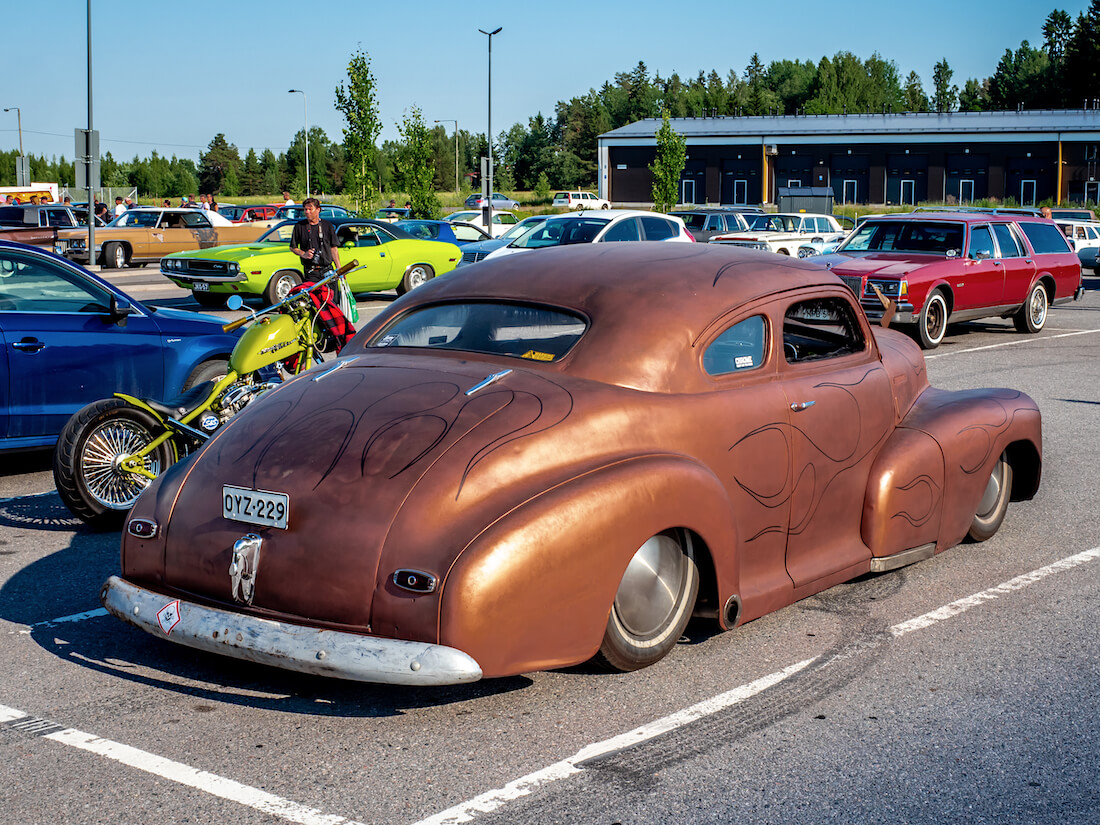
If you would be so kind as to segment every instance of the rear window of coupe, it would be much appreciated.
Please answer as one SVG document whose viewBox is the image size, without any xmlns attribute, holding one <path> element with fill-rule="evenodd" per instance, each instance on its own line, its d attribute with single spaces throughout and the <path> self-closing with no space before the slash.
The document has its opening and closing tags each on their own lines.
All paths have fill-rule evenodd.
<svg viewBox="0 0 1100 825">
<path fill-rule="evenodd" d="M 1028 239 L 1036 254 L 1053 254 L 1070 252 L 1071 250 L 1062 232 L 1053 224 L 1026 221 L 1022 221 L 1018 224 Z"/>
<path fill-rule="evenodd" d="M 417 308 L 393 321 L 366 344 L 367 348 L 398 347 L 440 349 L 508 356 L 543 362 L 557 361 L 569 352 L 586 330 L 587 325 L 584 319 L 570 312 L 554 308 L 499 302 L 470 302 L 430 305 Z"/>
</svg>

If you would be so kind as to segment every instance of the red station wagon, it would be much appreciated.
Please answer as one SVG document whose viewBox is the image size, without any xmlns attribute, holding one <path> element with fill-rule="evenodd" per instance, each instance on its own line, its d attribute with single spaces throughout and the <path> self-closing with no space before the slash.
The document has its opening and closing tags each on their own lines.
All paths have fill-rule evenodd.
<svg viewBox="0 0 1100 825">
<path fill-rule="evenodd" d="M 1048 307 L 1081 298 L 1083 291 L 1080 262 L 1057 226 L 1050 220 L 1022 215 L 950 212 L 894 215 L 870 219 L 859 226 L 835 254 L 817 259 L 841 278 L 856 294 L 869 318 L 881 319 L 885 308 L 875 288 L 898 305 L 894 322 L 916 326 L 918 342 L 926 349 L 936 348 L 943 339 L 948 323 L 991 317 L 1012 317 L 1017 331 L 1035 333 L 1044 327 Z"/>
</svg>

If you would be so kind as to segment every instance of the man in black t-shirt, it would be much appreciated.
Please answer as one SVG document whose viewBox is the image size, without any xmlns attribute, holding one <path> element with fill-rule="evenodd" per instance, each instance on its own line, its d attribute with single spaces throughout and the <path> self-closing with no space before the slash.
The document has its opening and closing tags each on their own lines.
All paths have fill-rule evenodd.
<svg viewBox="0 0 1100 825">
<path fill-rule="evenodd" d="M 306 281 L 319 280 L 334 264 L 339 269 L 340 263 L 335 230 L 331 223 L 320 219 L 320 204 L 317 198 L 306 198 L 303 204 L 306 218 L 298 222 L 293 229 L 290 245 L 291 251 L 302 258 Z"/>
</svg>

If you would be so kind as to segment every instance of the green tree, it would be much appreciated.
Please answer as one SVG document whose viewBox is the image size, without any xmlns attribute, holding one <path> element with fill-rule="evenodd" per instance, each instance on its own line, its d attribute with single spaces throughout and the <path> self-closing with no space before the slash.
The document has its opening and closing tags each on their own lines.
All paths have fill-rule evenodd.
<svg viewBox="0 0 1100 825">
<path fill-rule="evenodd" d="M 343 131 L 347 167 L 345 191 L 354 192 L 358 199 L 368 202 L 367 192 L 371 192 L 371 198 L 380 191 L 377 170 L 377 150 L 376 143 L 381 131 L 376 90 L 376 83 L 370 68 L 370 59 L 368 54 L 357 49 L 349 62 L 347 70 L 348 78 L 347 87 L 342 83 L 336 89 L 336 108 L 342 113 L 347 124 Z"/>
<path fill-rule="evenodd" d="M 542 204 L 550 202 L 550 186 L 548 178 L 545 172 L 541 172 L 533 189 L 533 195 L 536 203 Z"/>
<path fill-rule="evenodd" d="M 1092 106 L 1091 101 L 1100 97 L 1100 0 L 1091 0 L 1087 12 L 1079 16 L 1072 36 L 1067 44 L 1064 62 L 1064 73 L 1067 105 L 1074 107 L 1085 105 Z"/>
<path fill-rule="evenodd" d="M 441 213 L 441 205 L 433 190 L 434 168 L 434 155 L 431 134 L 425 125 L 421 110 L 414 104 L 406 113 L 398 129 L 404 144 L 397 158 L 398 181 L 408 195 L 412 205 L 413 214 L 418 217 L 431 219 L 438 218 Z"/>
<path fill-rule="evenodd" d="M 263 171 L 258 157 L 254 148 L 250 148 L 243 162 L 241 177 L 241 193 L 247 196 L 254 196 L 266 193 L 262 185 L 263 181 Z"/>
<path fill-rule="evenodd" d="M 662 114 L 662 124 L 656 132 L 656 154 L 654 162 L 649 168 L 653 176 L 653 198 L 655 211 L 669 212 L 677 204 L 680 178 L 686 163 L 686 138 L 672 129 L 667 112 Z"/>
<path fill-rule="evenodd" d="M 942 113 L 954 111 L 958 97 L 958 87 L 950 83 L 954 73 L 949 66 L 946 58 L 944 58 L 935 64 L 933 72 L 933 79 L 934 93 L 931 104 L 935 111 Z"/>
<path fill-rule="evenodd" d="M 233 167 L 235 175 L 239 178 L 240 157 L 236 146 L 228 143 L 223 133 L 218 133 L 208 146 L 206 153 L 200 156 L 200 171 L 199 178 L 202 191 L 208 193 L 221 193 L 224 177 L 229 168 Z"/>
<path fill-rule="evenodd" d="M 904 92 L 906 110 L 912 112 L 925 112 L 929 110 L 929 101 L 924 91 L 920 77 L 915 71 L 911 71 L 907 79 L 903 90 Z"/>
<path fill-rule="evenodd" d="M 1046 52 L 1032 48 L 1025 39 L 1015 53 L 1007 49 L 999 62 L 996 70 L 989 83 L 989 107 L 994 110 L 1012 110 L 1021 106 L 1025 108 L 1045 108 L 1047 104 L 1049 61 Z"/>
<path fill-rule="evenodd" d="M 986 86 L 973 77 L 966 81 L 963 89 L 959 95 L 959 111 L 982 111 L 986 109 L 988 104 L 988 95 Z"/>
</svg>

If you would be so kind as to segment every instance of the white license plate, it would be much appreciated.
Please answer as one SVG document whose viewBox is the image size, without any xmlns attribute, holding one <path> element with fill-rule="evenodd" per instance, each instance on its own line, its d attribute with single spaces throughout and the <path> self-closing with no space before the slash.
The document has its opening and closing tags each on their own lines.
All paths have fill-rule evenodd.
<svg viewBox="0 0 1100 825">
<path fill-rule="evenodd" d="M 197 281 L 193 283 L 193 291 L 209 291 L 209 284 L 205 282 L 199 282 Z"/>
<path fill-rule="evenodd" d="M 287 530 L 287 520 L 289 508 L 289 498 L 287 494 L 267 491 L 260 491 L 229 485 L 223 485 L 223 517 L 227 519 Z"/>
</svg>

